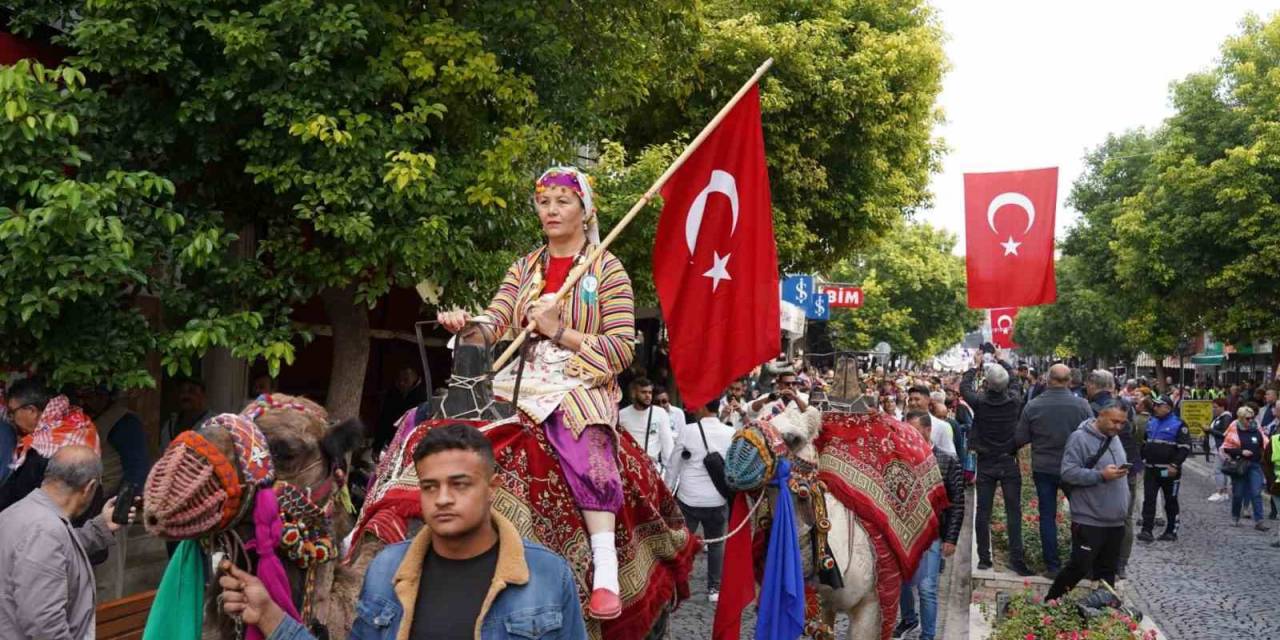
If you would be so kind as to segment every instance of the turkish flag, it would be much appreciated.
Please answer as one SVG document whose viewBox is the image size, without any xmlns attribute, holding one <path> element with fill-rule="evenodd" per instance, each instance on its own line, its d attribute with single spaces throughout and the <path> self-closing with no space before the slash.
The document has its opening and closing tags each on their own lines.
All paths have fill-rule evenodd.
<svg viewBox="0 0 1280 640">
<path fill-rule="evenodd" d="M 1018 313 L 1018 308 L 1014 307 L 991 309 L 989 313 L 992 336 L 992 343 L 997 347 L 1004 349 L 1014 349 L 1018 346 L 1013 340 L 1015 320 Z"/>
<path fill-rule="evenodd" d="M 1021 171 L 965 174 L 966 256 L 969 308 L 1021 307 L 1050 303 L 1056 300 L 1053 248 L 1058 168 Z"/>
<path fill-rule="evenodd" d="M 781 344 L 779 281 L 769 188 L 757 87 L 752 87 L 662 188 L 664 204 L 658 226 L 653 254 L 653 277 L 668 330 L 672 371 L 685 406 L 691 410 L 719 396 L 731 381 L 778 354 Z"/>
</svg>

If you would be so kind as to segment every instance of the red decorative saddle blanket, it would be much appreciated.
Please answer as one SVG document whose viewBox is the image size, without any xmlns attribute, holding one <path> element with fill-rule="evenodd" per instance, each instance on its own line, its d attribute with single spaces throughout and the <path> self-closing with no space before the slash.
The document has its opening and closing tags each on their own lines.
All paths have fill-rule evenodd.
<svg viewBox="0 0 1280 640">
<path fill-rule="evenodd" d="M 896 620 L 900 587 L 913 575 L 922 556 L 939 534 L 937 512 L 950 504 L 930 444 L 911 427 L 882 413 L 868 414 L 824 413 L 822 434 L 815 443 L 819 453 L 819 477 L 844 506 L 855 513 L 871 537 L 877 552 L 877 588 L 882 614 L 882 638 L 889 638 Z"/>
<path fill-rule="evenodd" d="M 617 543 L 623 612 L 620 618 L 600 624 L 588 619 L 588 628 L 593 638 L 643 639 L 671 600 L 689 598 L 689 576 L 699 544 L 686 527 L 676 501 L 632 437 L 620 433 L 618 447 L 625 494 L 623 507 L 618 516 Z M 576 577 L 584 612 L 591 589 L 591 549 L 585 525 L 545 434 L 523 419 L 492 424 L 467 422 L 484 430 L 494 449 L 502 483 L 494 507 L 514 523 L 523 536 L 544 545 L 567 559 Z M 409 518 L 421 518 L 416 474 L 411 459 L 413 449 L 431 427 L 456 422 L 452 420 L 428 420 L 411 429 L 402 429 L 379 466 L 379 472 L 357 524 L 350 558 L 363 534 L 370 533 L 388 544 L 406 539 Z"/>
</svg>

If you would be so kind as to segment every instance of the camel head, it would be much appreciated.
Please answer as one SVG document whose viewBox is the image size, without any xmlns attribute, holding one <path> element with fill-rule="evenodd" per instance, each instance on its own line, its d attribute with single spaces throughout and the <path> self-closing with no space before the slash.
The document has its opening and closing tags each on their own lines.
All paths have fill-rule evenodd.
<svg viewBox="0 0 1280 640">
<path fill-rule="evenodd" d="M 144 492 L 144 523 L 152 534 L 170 539 L 197 539 L 237 525 L 252 507 L 253 494 L 261 480 L 249 476 L 255 465 L 267 465 L 272 471 L 268 485 L 288 485 L 308 494 L 312 501 L 328 500 L 344 483 L 349 455 L 363 434 L 359 421 L 351 420 L 330 426 L 325 409 L 305 398 L 267 393 L 248 405 L 242 413 L 215 416 L 195 430 L 176 437 L 152 468 Z M 241 444 L 250 432 L 262 441 L 252 452 Z"/>
<path fill-rule="evenodd" d="M 793 406 L 789 406 L 786 412 L 772 418 L 771 422 L 782 438 L 792 456 L 814 463 L 818 460 L 816 450 L 813 444 L 821 432 L 822 424 L 821 412 L 817 408 L 810 407 L 802 413 Z"/>
<path fill-rule="evenodd" d="M 239 523 L 252 509 L 255 493 L 274 482 L 274 469 L 267 439 L 252 421 L 235 414 L 222 414 L 212 417 L 194 430 L 179 434 L 153 466 L 144 487 L 144 524 L 151 534 L 171 540 L 197 539 L 230 529 Z"/>
<path fill-rule="evenodd" d="M 817 459 L 812 444 L 821 431 L 821 413 L 813 407 L 802 413 L 793 406 L 783 413 L 765 420 L 752 422 L 736 434 L 726 456 L 726 479 L 731 488 L 737 491 L 754 491 L 764 486 L 773 476 L 779 459 L 785 457 L 800 457 L 813 463 Z"/>
<path fill-rule="evenodd" d="M 278 480 L 295 486 L 323 492 L 325 483 L 330 481 L 337 491 L 345 481 L 350 456 L 363 438 L 363 427 L 355 418 L 332 424 L 325 409 L 307 398 L 280 394 L 264 394 L 248 404 L 240 413 L 256 423 L 268 440 L 277 471 Z"/>
</svg>

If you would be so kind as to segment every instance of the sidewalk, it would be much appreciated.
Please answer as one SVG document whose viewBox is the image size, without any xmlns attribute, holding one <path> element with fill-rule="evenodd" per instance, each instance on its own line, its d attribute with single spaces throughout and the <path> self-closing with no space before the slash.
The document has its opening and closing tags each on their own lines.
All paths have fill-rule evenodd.
<svg viewBox="0 0 1280 640">
<path fill-rule="evenodd" d="M 1209 640 L 1243 638 L 1280 638 L 1280 611 L 1275 607 L 1274 596 L 1280 577 L 1280 551 L 1269 546 L 1276 539 L 1280 522 L 1268 521 L 1270 532 L 1256 532 L 1249 526 L 1237 528 L 1231 526 L 1230 501 L 1209 503 L 1206 499 L 1214 488 L 1212 463 L 1206 463 L 1202 456 L 1192 456 L 1184 465 L 1184 477 L 1180 487 L 1180 521 L 1179 540 L 1174 543 L 1135 543 L 1127 581 L 1121 583 L 1122 593 L 1129 597 L 1173 640 Z"/>
</svg>

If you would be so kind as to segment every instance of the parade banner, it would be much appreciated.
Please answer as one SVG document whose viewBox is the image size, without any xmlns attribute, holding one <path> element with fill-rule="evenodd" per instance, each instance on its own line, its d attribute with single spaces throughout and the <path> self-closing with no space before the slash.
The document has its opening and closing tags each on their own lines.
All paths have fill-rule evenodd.
<svg viewBox="0 0 1280 640">
<path fill-rule="evenodd" d="M 977 309 L 1032 306 L 1054 302 L 1056 298 L 1053 247 L 1058 168 L 992 173 L 964 174 L 966 225 L 966 264 L 969 307 Z"/>
<path fill-rule="evenodd" d="M 781 344 L 779 280 L 758 88 L 753 86 L 662 189 L 664 204 L 658 226 L 653 255 L 654 281 L 668 330 L 672 371 L 686 407 L 695 408 L 720 395 L 732 380 L 751 371 L 755 366 L 777 355 Z M 804 295 L 806 307 L 814 293 L 812 276 L 794 282 L 792 297 Z"/>
<path fill-rule="evenodd" d="M 1018 347 L 1013 338 L 1015 322 L 1018 311 L 1018 307 L 1008 307 L 1010 308 L 992 309 L 988 312 L 992 335 L 992 343 L 997 347 L 1004 349 L 1013 349 Z"/>
<path fill-rule="evenodd" d="M 1179 404 L 1180 417 L 1187 426 L 1194 440 L 1201 439 L 1213 420 L 1211 400 L 1184 400 Z"/>
</svg>

